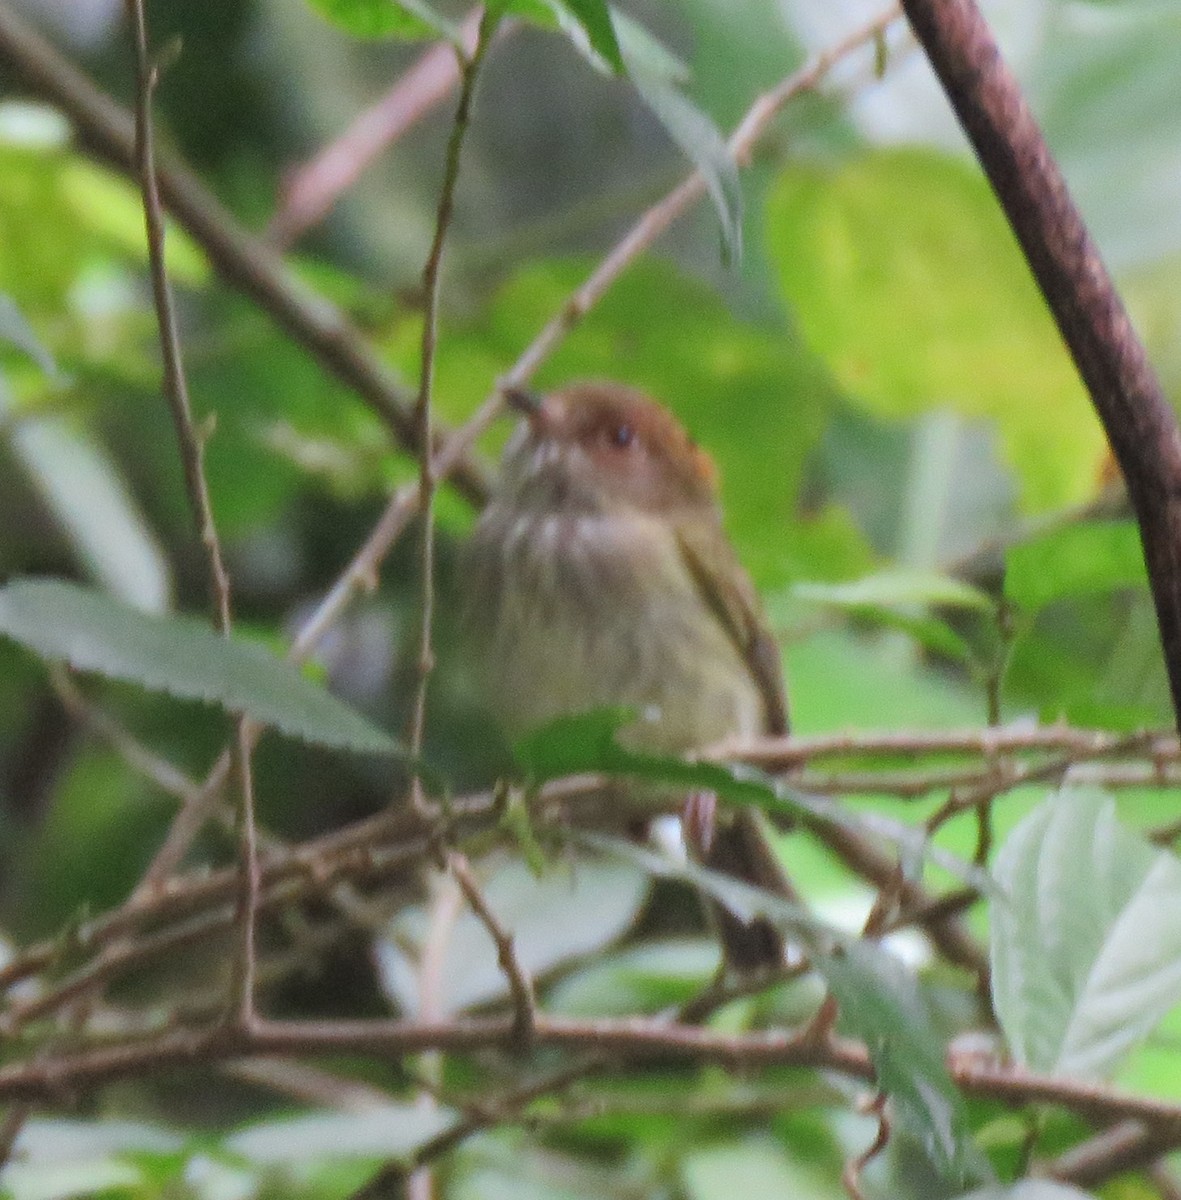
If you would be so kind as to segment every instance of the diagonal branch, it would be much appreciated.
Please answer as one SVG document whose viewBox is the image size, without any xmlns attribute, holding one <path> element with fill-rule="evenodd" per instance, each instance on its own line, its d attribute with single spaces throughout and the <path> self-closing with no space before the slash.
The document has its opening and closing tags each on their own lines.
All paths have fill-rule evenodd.
<svg viewBox="0 0 1181 1200">
<path fill-rule="evenodd" d="M 902 0 L 903 8 L 987 174 L 1087 388 L 1126 481 L 1140 529 L 1176 715 L 1181 723 L 1181 431 L 1096 247 L 1087 230 L 1017 82 L 1004 60 L 974 0 Z"/>
</svg>

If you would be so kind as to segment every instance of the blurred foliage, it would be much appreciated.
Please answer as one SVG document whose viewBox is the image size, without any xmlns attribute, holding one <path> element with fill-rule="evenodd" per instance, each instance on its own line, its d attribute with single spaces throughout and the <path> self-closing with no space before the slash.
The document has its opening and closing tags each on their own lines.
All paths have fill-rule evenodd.
<svg viewBox="0 0 1181 1200">
<path fill-rule="evenodd" d="M 726 522 L 783 645 L 797 732 L 1063 719 L 1121 731 L 1173 720 L 1134 527 L 1109 504 L 1117 473 L 1086 398 L 1007 229 L 917 53 L 889 38 L 883 75 L 842 67 L 833 88 L 792 102 L 738 180 L 721 153 L 722 137 L 759 93 L 870 13 L 852 0 L 635 0 L 614 24 L 602 0 L 505 0 L 519 23 L 495 45 L 482 78 L 448 254 L 436 388 L 439 420 L 459 425 L 641 211 L 697 162 L 710 177 L 712 200 L 669 232 L 623 276 L 543 365 L 537 385 L 610 375 L 666 399 L 719 465 Z M 164 400 L 136 187 L 86 158 L 60 115 L 34 102 L 0 62 L 0 585 L 25 575 L 65 576 L 147 611 L 204 612 L 204 572 Z M 376 417 L 251 304 L 219 282 L 194 243 L 174 227 L 167 240 L 193 400 L 207 441 L 208 479 L 243 621 L 252 637 L 279 651 L 367 534 L 393 487 L 416 471 Z M 788 1071 L 750 1076 L 664 1062 L 647 1071 L 595 1073 L 465 1143 L 440 1167 L 440 1194 L 462 1198 L 786 1196 L 836 1200 L 842 1165 L 871 1143 L 876 1127 L 841 1080 Z M 281 1099 L 259 1082 L 223 1076 L 110 1087 L 68 1118 L 44 1113 L 25 1124 L 0 1184 L 4 1198 L 347 1198 L 383 1162 L 449 1127 L 457 1111 L 417 1104 L 414 1074 L 400 1064 L 346 1061 L 333 1068 L 372 1093 L 355 1113 Z M 152 1 L 154 42 L 182 41 L 158 93 L 162 132 L 246 225 L 262 232 L 283 204 L 291 175 L 391 86 L 434 34 L 463 20 L 458 6 L 340 0 Z M 1152 0 L 1022 0 L 988 6 L 1173 399 L 1181 399 L 1181 12 Z M 62 710 L 36 657 L 0 638 L 0 953 L 122 900 L 154 853 L 176 803 Z M 1064 873 L 1082 857 L 1124 882 L 1127 904 L 1087 908 L 1088 876 L 1069 876 L 1054 901 L 1091 920 L 1060 959 L 1079 987 L 1046 1004 L 1015 988 L 997 1006 L 1013 1045 L 1060 1043 L 1071 1019 L 1085 1025 L 1097 961 L 1134 975 L 1120 946 L 1166 955 L 1120 1023 L 1154 1038 L 1102 1059 L 1126 1086 L 1181 1100 L 1168 930 L 1173 872 L 1130 830 L 1176 819 L 1169 794 L 1145 788 L 1119 794 L 1120 826 L 1099 797 L 1058 841 L 1043 789 L 1028 787 L 998 802 L 994 832 L 1009 880 L 1041 924 L 997 922 L 1002 954 L 1036 964 L 1056 912 L 1036 909 L 1038 861 Z M 579 1016 L 665 1012 L 699 994 L 718 965 L 684 878 L 658 883 L 620 861 L 553 865 L 538 879 L 517 860 L 486 865 L 496 906 L 518 925 L 550 1010 Z M 891 1080 L 919 1112 L 863 1174 L 867 1197 L 933 1200 L 961 1191 L 930 1165 L 957 1152 L 966 1127 L 1004 1180 L 1020 1172 L 1030 1127 L 990 1103 L 950 1104 L 934 1052 L 978 1017 L 969 989 L 932 965 L 928 946 L 887 940 L 920 974 L 846 961 L 845 1019 L 853 1030 L 897 1025 Z M 450 104 L 441 105 L 370 166 L 327 218 L 286 253 L 295 276 L 342 307 L 412 385 L 422 329 L 419 275 L 432 224 Z M 354 710 L 349 729 L 402 731 L 415 672 L 417 560 L 411 535 L 322 647 L 311 673 Z M 257 679 L 223 690 L 150 653 L 131 631 L 111 680 L 85 676 L 81 688 L 162 757 L 200 780 L 220 750 L 229 721 L 194 695 L 249 708 Z M 275 834 L 297 839 L 383 809 L 398 783 L 391 762 L 269 737 L 256 755 L 260 813 Z M 267 991 L 274 1011 L 361 1014 L 414 1010 L 413 963 L 429 932 L 430 904 L 414 889 L 376 948 L 347 939 L 319 969 Z M 448 491 L 439 496 L 441 625 L 425 758 L 459 790 L 492 777 L 504 752 L 474 707 L 448 601 L 456 551 L 473 513 Z M 132 91 L 128 51 L 114 0 L 20 0 L 123 102 Z M 859 930 L 870 900 L 819 848 L 784 838 L 795 881 L 834 927 Z M 481 927 L 464 917 L 451 948 L 448 1007 L 490 1006 L 506 991 Z M 726 1005 L 711 1021 L 719 1030 L 800 1022 L 816 1009 L 814 975 Z M 947 798 L 946 789 L 913 801 L 857 799 L 850 811 L 913 828 Z M 167 966 L 167 986 L 200 995 L 221 977 L 213 950 Z M 497 1072 L 457 1059 L 439 1067 L 445 1093 L 494 1088 Z M 1085 1136 L 1075 1119 L 1046 1116 L 1038 1147 L 1048 1156 Z M 938 852 L 972 858 L 977 828 L 966 814 L 935 839 Z M 233 835 L 211 827 L 191 855 L 195 863 L 228 861 Z M 1029 1182 L 980 1195 L 1039 1200 L 1083 1194 Z M 1155 1194 L 1132 1175 L 1102 1194 L 1129 1200 Z M 158 668 L 187 701 L 140 692 Z M 575 766 L 616 767 L 584 739 Z M 508 432 L 499 428 L 482 445 L 492 457 Z"/>
</svg>

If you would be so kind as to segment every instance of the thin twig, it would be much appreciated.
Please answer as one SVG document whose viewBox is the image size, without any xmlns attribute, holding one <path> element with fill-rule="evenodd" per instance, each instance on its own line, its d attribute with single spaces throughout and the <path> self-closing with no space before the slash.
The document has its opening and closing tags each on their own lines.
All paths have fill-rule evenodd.
<svg viewBox="0 0 1181 1200">
<path fill-rule="evenodd" d="M 157 80 L 157 69 L 150 59 L 143 0 L 126 0 L 133 28 L 137 75 L 135 150 L 142 196 L 150 265 L 164 371 L 164 388 L 172 413 L 183 464 L 188 500 L 205 552 L 214 625 L 223 636 L 230 637 L 232 626 L 230 584 L 223 558 L 204 471 L 204 445 L 194 423 L 183 362 L 174 303 L 165 260 L 165 225 L 156 174 L 152 112 L 152 99 Z M 241 944 L 237 965 L 236 1009 L 238 1019 L 246 1023 L 252 1018 L 255 961 L 254 930 L 259 887 L 249 725 L 244 714 L 236 718 L 233 766 L 238 787 L 239 803 L 241 890 L 240 901 Z"/>
<path fill-rule="evenodd" d="M 426 49 L 377 102 L 360 112 L 343 132 L 307 162 L 289 172 L 281 190 L 280 203 L 267 229 L 267 239 L 277 246 L 288 247 L 314 226 L 319 224 L 377 156 L 393 144 L 443 100 L 460 83 L 461 71 L 453 43 L 442 41 Z M 476 8 L 459 25 L 460 43 L 466 55 L 474 53 L 482 10 Z M 513 22 L 502 22 L 497 34 L 502 34 Z"/>
<path fill-rule="evenodd" d="M 504 927 L 484 896 L 466 857 L 461 852 L 453 851 L 446 856 L 448 869 L 457 882 L 470 908 L 486 929 L 496 948 L 498 964 L 508 981 L 514 1008 L 516 1039 L 522 1048 L 531 1043 L 537 1009 L 532 981 L 517 957 L 511 933 Z"/>
<path fill-rule="evenodd" d="M 433 393 L 435 373 L 443 254 L 452 218 L 462 149 L 469 128 L 476 81 L 497 21 L 488 7 L 481 16 L 473 53 L 460 61 L 461 91 L 446 151 L 433 237 L 423 272 L 424 307 L 419 388 L 414 413 L 420 462 L 418 504 L 420 523 L 421 616 L 417 666 L 417 680 L 408 740 L 411 755 L 417 759 L 423 747 L 429 682 L 434 666 L 433 629 L 435 596 L 434 563 L 434 499 L 437 483 L 433 468 Z M 421 778 L 416 771 L 411 792 L 415 804 L 422 803 Z"/>
</svg>

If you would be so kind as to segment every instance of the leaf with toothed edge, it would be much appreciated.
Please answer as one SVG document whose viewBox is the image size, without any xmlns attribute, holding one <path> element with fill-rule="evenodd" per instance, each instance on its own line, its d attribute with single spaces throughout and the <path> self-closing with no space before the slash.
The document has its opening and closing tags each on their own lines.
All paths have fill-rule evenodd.
<svg viewBox="0 0 1181 1200">
<path fill-rule="evenodd" d="M 64 581 L 27 579 L 12 582 L 0 589 L 0 632 L 43 658 L 183 698 L 217 704 L 306 741 L 370 754 L 410 758 L 397 741 L 264 648 L 235 637 L 224 638 L 194 617 L 147 615 L 94 590 Z"/>
</svg>

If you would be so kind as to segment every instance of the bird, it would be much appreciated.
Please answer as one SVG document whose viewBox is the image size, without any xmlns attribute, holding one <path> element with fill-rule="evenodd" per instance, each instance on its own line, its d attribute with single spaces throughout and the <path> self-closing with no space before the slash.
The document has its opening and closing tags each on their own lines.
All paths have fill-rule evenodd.
<svg viewBox="0 0 1181 1200">
<path fill-rule="evenodd" d="M 479 660 L 488 706 L 507 735 L 513 738 L 559 717 L 606 707 L 628 707 L 638 715 L 617 734 L 627 748 L 678 756 L 731 737 L 787 733 L 788 709 L 780 655 L 755 589 L 724 530 L 714 465 L 668 408 L 641 391 L 612 381 L 585 381 L 543 394 L 507 388 L 504 399 L 521 418 L 503 453 L 500 477 L 469 539 L 462 572 L 469 632 Z M 758 814 L 748 809 L 714 815 L 715 798 L 698 792 L 685 805 L 687 837 L 705 865 L 790 898 L 795 894 Z M 727 966 L 740 973 L 783 965 L 784 940 L 763 916 L 747 921 L 719 905 L 713 906 Z"/>
</svg>

